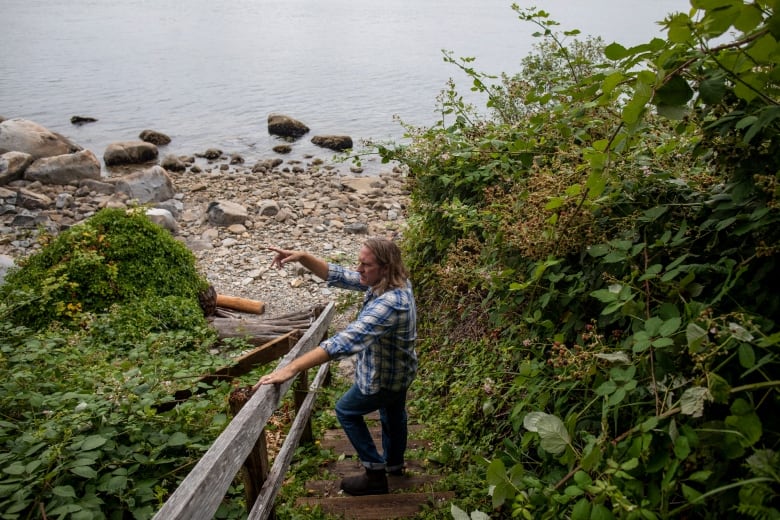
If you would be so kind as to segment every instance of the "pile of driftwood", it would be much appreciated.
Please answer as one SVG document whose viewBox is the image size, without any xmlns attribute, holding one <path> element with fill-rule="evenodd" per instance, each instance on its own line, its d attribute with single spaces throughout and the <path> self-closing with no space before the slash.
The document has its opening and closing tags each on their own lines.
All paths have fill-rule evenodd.
<svg viewBox="0 0 780 520">
<path fill-rule="evenodd" d="M 322 310 L 322 305 L 286 314 L 271 317 L 263 316 L 265 308 L 264 302 L 251 299 L 220 294 L 211 285 L 206 293 L 200 295 L 200 303 L 210 323 L 216 330 L 220 340 L 231 338 L 242 338 L 252 345 L 262 345 L 280 336 L 293 332 L 303 333 L 314 321 Z"/>
<path fill-rule="evenodd" d="M 256 367 L 270 363 L 286 355 L 317 319 L 326 307 L 317 306 L 286 314 L 272 317 L 262 316 L 265 306 L 263 302 L 255 300 L 218 294 L 212 286 L 208 291 L 199 296 L 200 303 L 209 322 L 216 331 L 220 342 L 229 338 L 240 338 L 254 347 L 234 360 L 231 365 L 220 368 L 209 374 L 199 377 L 192 388 L 179 390 L 174 393 L 173 400 L 158 404 L 157 412 L 163 412 L 173 409 L 176 405 L 205 390 L 219 380 L 230 380 L 248 373 Z"/>
</svg>

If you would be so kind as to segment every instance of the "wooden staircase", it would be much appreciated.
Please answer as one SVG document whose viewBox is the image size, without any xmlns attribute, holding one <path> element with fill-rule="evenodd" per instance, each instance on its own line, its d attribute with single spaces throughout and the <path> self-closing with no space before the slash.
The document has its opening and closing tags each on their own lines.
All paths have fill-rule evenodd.
<svg viewBox="0 0 780 520">
<path fill-rule="evenodd" d="M 301 507 L 320 508 L 323 512 L 347 519 L 374 520 L 412 518 L 424 509 L 442 506 L 455 497 L 454 493 L 446 491 L 435 491 L 440 476 L 420 458 L 427 447 L 426 441 L 420 440 L 421 425 L 410 424 L 405 475 L 401 476 L 388 475 L 389 494 L 357 497 L 344 494 L 339 490 L 339 483 L 343 477 L 358 474 L 363 471 L 363 467 L 357 459 L 353 447 L 340 428 L 326 431 L 321 442 L 321 448 L 333 450 L 338 459 L 321 468 L 320 479 L 307 482 L 306 489 L 309 496 L 297 499 L 297 505 Z M 377 446 L 381 446 L 381 427 L 373 422 L 378 422 L 378 415 L 374 414 L 367 417 L 371 431 Z"/>
</svg>

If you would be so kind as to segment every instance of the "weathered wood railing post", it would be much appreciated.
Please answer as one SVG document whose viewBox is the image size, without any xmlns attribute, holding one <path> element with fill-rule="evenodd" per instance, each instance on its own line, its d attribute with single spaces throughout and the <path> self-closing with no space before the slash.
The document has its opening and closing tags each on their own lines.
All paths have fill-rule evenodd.
<svg viewBox="0 0 780 520">
<path fill-rule="evenodd" d="M 253 448 L 244 463 L 241 471 L 248 513 L 257 499 L 269 473 L 270 467 L 265 430 L 263 428 Z M 233 390 L 229 397 L 229 403 L 231 415 L 236 416 L 241 409 L 251 396 L 251 388 L 245 387 Z M 272 511 L 270 518 L 275 516 Z"/>
<path fill-rule="evenodd" d="M 297 376 L 294 387 L 294 403 L 297 416 L 298 415 L 309 391 L 308 371 L 303 371 Z M 309 418 L 302 430 L 300 441 L 302 443 L 309 443 L 313 442 L 312 423 L 311 418 Z"/>
</svg>

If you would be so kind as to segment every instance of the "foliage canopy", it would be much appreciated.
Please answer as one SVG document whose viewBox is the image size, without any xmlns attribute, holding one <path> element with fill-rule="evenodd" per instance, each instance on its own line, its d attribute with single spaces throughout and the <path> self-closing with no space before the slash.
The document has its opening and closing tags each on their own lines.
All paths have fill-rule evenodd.
<svg viewBox="0 0 780 520">
<path fill-rule="evenodd" d="M 521 74 L 503 76 L 497 86 L 473 67 L 472 58 L 444 58 L 471 76 L 474 88 L 487 94 L 488 115 L 464 104 L 453 83 L 442 98 L 443 120 L 429 129 L 408 128 L 409 144 L 379 148 L 385 159 L 402 162 L 411 174 L 413 205 L 406 245 L 426 323 L 422 365 L 433 412 L 459 445 L 442 449 L 443 462 L 473 464 L 467 453 L 480 453 L 494 514 L 508 517 L 593 519 L 703 517 L 777 518 L 780 514 L 778 470 L 780 431 L 776 410 L 780 400 L 779 354 L 778 199 L 780 109 L 778 105 L 780 20 L 775 1 L 692 0 L 690 12 L 672 14 L 663 22 L 667 36 L 630 48 L 593 40 L 568 42 L 578 31 L 559 33 L 547 12 L 513 6 L 520 19 L 539 27 L 539 53 L 526 59 Z M 453 507 L 455 518 L 469 518 L 459 507 Z"/>
</svg>

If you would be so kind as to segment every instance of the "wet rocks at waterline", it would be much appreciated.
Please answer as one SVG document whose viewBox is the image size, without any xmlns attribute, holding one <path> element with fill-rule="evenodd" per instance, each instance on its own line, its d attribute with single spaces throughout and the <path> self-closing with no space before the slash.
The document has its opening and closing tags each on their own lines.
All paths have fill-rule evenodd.
<svg viewBox="0 0 780 520">
<path fill-rule="evenodd" d="M 258 284 L 286 272 L 268 274 L 267 245 L 309 250 L 338 261 L 355 256 L 366 236 L 396 236 L 403 232 L 408 195 L 404 173 L 398 167 L 371 177 L 342 174 L 338 169 L 320 159 L 286 162 L 278 157 L 267 157 L 250 166 L 215 149 L 203 154 L 127 164 L 112 169 L 108 175 L 101 171 L 100 162 L 94 154 L 34 123 L 17 120 L 0 121 L 0 254 L 4 272 L 14 260 L 38 250 L 37 234 L 41 230 L 55 234 L 92 216 L 102 208 L 129 208 L 143 204 L 149 218 L 171 232 L 194 252 L 208 278 L 226 293 L 257 298 Z M 311 303 L 320 303 L 324 290 L 320 282 L 296 271 L 285 284 L 294 288 L 308 288 Z"/>
</svg>

